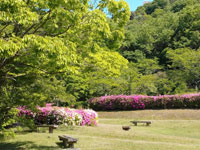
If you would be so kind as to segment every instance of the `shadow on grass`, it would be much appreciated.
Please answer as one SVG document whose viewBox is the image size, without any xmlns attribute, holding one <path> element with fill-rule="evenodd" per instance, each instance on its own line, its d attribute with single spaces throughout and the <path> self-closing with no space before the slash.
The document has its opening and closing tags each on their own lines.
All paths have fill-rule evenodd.
<svg viewBox="0 0 200 150">
<path fill-rule="evenodd" d="M 39 150 L 54 150 L 60 148 L 56 146 L 49 146 L 41 145 L 37 145 L 30 141 L 25 141 L 27 142 L 0 142 L 0 149 L 3 150 L 32 150 L 30 149 Z"/>
<path fill-rule="evenodd" d="M 59 129 L 61 131 L 71 130 L 74 131 L 78 129 L 78 127 L 76 126 L 60 126 Z"/>
<path fill-rule="evenodd" d="M 65 148 L 63 144 L 63 142 L 56 142 L 56 143 L 60 149 L 58 150 L 66 149 L 67 150 L 68 148 Z M 72 150 L 73 149 L 69 148 L 70 149 Z M 75 148 L 76 150 L 76 147 Z M 58 148 L 57 147 L 57 149 L 58 149 Z"/>
<path fill-rule="evenodd" d="M 64 142 L 56 142 L 56 144 L 57 144 L 59 148 L 64 148 L 63 143 Z"/>
</svg>

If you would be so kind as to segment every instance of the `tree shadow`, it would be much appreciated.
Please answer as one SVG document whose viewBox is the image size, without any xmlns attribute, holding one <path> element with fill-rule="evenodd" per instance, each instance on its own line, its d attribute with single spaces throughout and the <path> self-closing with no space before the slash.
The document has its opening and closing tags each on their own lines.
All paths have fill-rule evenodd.
<svg viewBox="0 0 200 150">
<path fill-rule="evenodd" d="M 59 148 L 58 146 L 49 146 L 41 145 L 39 146 L 35 144 L 32 144 L 31 146 L 27 148 L 27 150 L 31 149 L 44 150 L 55 150 Z"/>
<path fill-rule="evenodd" d="M 25 150 L 25 148 L 23 148 L 24 145 L 33 144 L 33 142 L 11 142 L 13 143 L 7 142 L 1 142 L 0 144 L 0 148 L 3 150 L 13 150 L 11 149 L 16 150 Z"/>
<path fill-rule="evenodd" d="M 33 149 L 38 150 L 54 150 L 60 148 L 57 146 L 49 146 L 41 145 L 37 145 L 30 141 L 25 141 L 27 142 L 0 142 L 0 149 L 3 150 L 29 150 Z"/>
</svg>

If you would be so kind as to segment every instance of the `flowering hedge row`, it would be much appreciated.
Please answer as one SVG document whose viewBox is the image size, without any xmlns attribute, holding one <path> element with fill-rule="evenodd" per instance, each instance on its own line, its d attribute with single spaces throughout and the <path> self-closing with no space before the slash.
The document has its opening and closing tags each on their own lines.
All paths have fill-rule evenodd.
<svg viewBox="0 0 200 150">
<path fill-rule="evenodd" d="M 68 126 L 73 125 L 86 126 L 84 125 L 92 126 L 96 126 L 98 121 L 98 114 L 94 111 L 90 109 L 81 109 L 79 110 L 75 109 L 71 109 L 63 107 L 59 107 L 51 106 L 51 104 L 47 104 L 46 107 L 37 107 L 38 111 L 37 113 L 33 113 L 33 112 L 29 110 L 24 107 L 20 107 L 18 108 L 19 112 L 19 116 L 23 117 L 25 116 L 26 118 L 33 119 L 35 124 L 37 125 L 40 124 L 56 124 L 54 125 L 64 124 Z"/>
<path fill-rule="evenodd" d="M 92 109 L 97 110 L 129 110 L 148 109 L 166 109 L 191 108 L 195 109 L 196 108 L 200 108 L 200 93 L 196 94 L 178 95 L 170 95 L 150 96 L 137 95 L 129 96 L 124 95 L 110 96 L 105 96 L 93 98 L 89 100 L 89 104 Z"/>
</svg>

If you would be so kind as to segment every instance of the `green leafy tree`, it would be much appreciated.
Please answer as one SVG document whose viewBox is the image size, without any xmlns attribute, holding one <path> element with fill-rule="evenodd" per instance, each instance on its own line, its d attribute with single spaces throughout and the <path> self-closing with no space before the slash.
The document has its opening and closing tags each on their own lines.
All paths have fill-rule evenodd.
<svg viewBox="0 0 200 150">
<path fill-rule="evenodd" d="M 190 5 L 186 7 L 181 11 L 180 10 L 179 24 L 173 36 L 173 45 L 175 46 L 171 47 L 174 49 L 179 48 L 189 47 L 193 49 L 199 49 L 200 45 L 200 32 L 199 34 L 200 25 L 199 21 L 200 19 L 199 15 L 200 11 L 200 5 L 198 4 L 194 5 Z"/>
<path fill-rule="evenodd" d="M 89 0 L 54 0 L 36 0 L 32 1 L 28 0 L 5 0 L 0 3 L 0 111 L 0 115 L 4 114 L 4 120 L 0 122 L 0 128 L 11 116 L 5 115 L 13 108 L 19 105 L 26 105 L 32 108 L 36 105 L 48 100 L 48 98 L 57 99 L 56 95 L 61 99 L 65 99 L 61 97 L 61 90 L 52 88 L 59 85 L 61 75 L 54 77 L 58 74 L 72 74 L 79 73 L 81 65 L 86 58 L 95 53 L 105 50 L 114 50 L 119 47 L 123 39 L 124 27 L 130 15 L 129 8 L 126 2 L 122 0 L 118 1 L 112 0 L 101 0 L 95 5 Z M 104 11 L 105 9 L 112 17 L 113 27 Z M 45 81 L 47 85 L 42 85 Z M 53 90 L 55 94 L 50 94 Z M 55 82 L 51 82 L 53 78 Z M 59 87 L 62 89 L 63 85 Z"/>
<path fill-rule="evenodd" d="M 178 69 L 178 73 L 175 74 L 180 78 L 179 81 L 182 77 L 182 79 L 186 80 L 186 82 L 190 88 L 193 88 L 199 90 L 200 88 L 200 50 L 198 50 L 196 51 L 189 48 L 181 48 L 183 49 L 169 50 L 168 49 L 167 55 L 170 60 L 171 63 L 170 68 L 174 69 L 172 70 Z"/>
<path fill-rule="evenodd" d="M 189 5 L 194 5 L 196 3 L 200 2 L 199 0 L 175 0 L 172 4 L 171 10 L 174 12 L 178 12 L 181 11 L 181 10 Z"/>
<path fill-rule="evenodd" d="M 127 68 L 128 61 L 124 58 L 117 52 L 112 52 L 102 51 L 97 53 L 91 54 L 86 58 L 83 61 L 79 70 L 80 74 L 76 75 L 71 75 L 66 77 L 66 83 L 67 91 L 70 91 L 78 100 L 82 100 L 82 101 L 92 97 L 105 95 L 106 94 L 116 94 L 115 91 L 119 85 L 120 84 L 115 81 L 121 75 L 123 71 L 122 70 L 126 68 Z"/>
<path fill-rule="evenodd" d="M 132 84 L 138 80 L 138 78 L 142 75 L 139 73 L 139 69 L 137 68 L 135 63 L 129 63 L 128 67 L 127 69 L 123 69 L 123 74 L 122 72 L 121 78 L 124 79 L 124 83 L 122 84 L 120 85 L 124 85 L 125 83 L 125 85 L 127 88 L 124 87 L 124 89 L 126 92 L 126 94 L 130 95 L 134 94 L 133 86 Z M 125 93 L 124 91 L 123 94 Z"/>
</svg>

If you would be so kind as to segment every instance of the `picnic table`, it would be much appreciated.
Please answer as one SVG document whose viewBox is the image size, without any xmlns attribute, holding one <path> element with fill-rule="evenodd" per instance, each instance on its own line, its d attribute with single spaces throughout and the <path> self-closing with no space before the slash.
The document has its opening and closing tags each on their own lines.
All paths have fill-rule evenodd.
<svg viewBox="0 0 200 150">
<path fill-rule="evenodd" d="M 131 121 L 129 122 L 133 123 L 136 127 L 138 123 L 142 123 L 147 125 L 145 126 L 149 126 L 151 123 L 151 121 Z"/>
<path fill-rule="evenodd" d="M 64 148 L 67 148 L 75 150 L 79 150 L 80 149 L 75 149 L 74 147 L 74 143 L 77 143 L 78 139 L 76 138 L 71 137 L 66 135 L 59 135 L 61 136 L 57 136 L 60 138 L 58 139 L 63 141 Z"/>
</svg>

